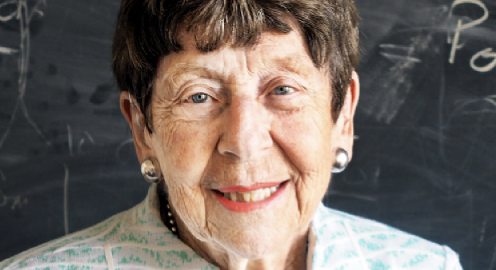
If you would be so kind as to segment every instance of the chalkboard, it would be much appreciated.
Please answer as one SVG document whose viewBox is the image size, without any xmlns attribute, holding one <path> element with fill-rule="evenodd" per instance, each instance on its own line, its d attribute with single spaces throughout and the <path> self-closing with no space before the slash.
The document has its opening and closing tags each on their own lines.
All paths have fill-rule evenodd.
<svg viewBox="0 0 496 270">
<path fill-rule="evenodd" d="M 345 172 L 335 176 L 323 203 L 329 206 L 380 221 L 439 243 L 447 244 L 460 254 L 462 264 L 466 270 L 496 270 L 496 0 L 356 0 L 362 17 L 361 31 L 362 59 L 359 71 L 362 92 L 356 119 L 356 137 L 353 161 Z M 0 0 L 0 260 L 57 237 L 85 228 L 134 205 L 144 198 L 148 186 L 141 178 L 128 127 L 120 113 L 118 102 L 119 92 L 113 80 L 110 67 L 111 41 L 120 1 Z"/>
</svg>

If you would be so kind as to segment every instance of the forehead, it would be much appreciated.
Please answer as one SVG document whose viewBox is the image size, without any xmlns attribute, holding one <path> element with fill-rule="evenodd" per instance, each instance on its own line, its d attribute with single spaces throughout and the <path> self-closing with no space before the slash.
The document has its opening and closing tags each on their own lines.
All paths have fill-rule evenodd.
<svg viewBox="0 0 496 270">
<path fill-rule="evenodd" d="M 294 30 L 286 34 L 275 32 L 264 32 L 261 36 L 259 40 L 255 45 L 242 47 L 235 47 L 231 45 L 224 45 L 213 51 L 209 52 L 202 52 L 197 49 L 194 35 L 183 31 L 179 36 L 180 44 L 184 47 L 182 51 L 165 56 L 160 63 L 157 77 L 172 75 L 174 76 L 203 69 L 224 76 L 233 76 L 237 74 L 251 74 L 266 71 L 270 69 L 275 69 L 298 73 L 309 76 L 312 73 L 319 71 L 315 66 L 310 56 L 308 48 L 299 31 Z"/>
</svg>

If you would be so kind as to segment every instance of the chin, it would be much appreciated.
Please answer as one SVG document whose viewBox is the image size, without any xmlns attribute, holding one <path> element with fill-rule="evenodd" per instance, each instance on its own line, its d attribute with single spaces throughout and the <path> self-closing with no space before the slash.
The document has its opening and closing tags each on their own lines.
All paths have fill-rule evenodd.
<svg viewBox="0 0 496 270">
<path fill-rule="evenodd" d="M 269 232 L 267 231 L 261 232 L 259 228 L 256 229 L 252 227 L 251 229 L 241 230 L 230 235 L 223 234 L 216 238 L 213 242 L 217 242 L 224 249 L 240 257 L 252 260 L 255 260 L 263 258 L 277 251 L 281 251 L 281 247 L 288 245 L 288 240 L 292 236 L 283 230 L 277 230 Z"/>
<path fill-rule="evenodd" d="M 271 239 L 262 239 L 255 237 L 245 236 L 241 236 L 237 239 L 233 240 L 224 247 L 224 248 L 237 255 L 240 257 L 251 260 L 255 260 L 265 258 L 270 254 L 274 253 L 276 251 L 280 250 L 281 245 Z"/>
</svg>

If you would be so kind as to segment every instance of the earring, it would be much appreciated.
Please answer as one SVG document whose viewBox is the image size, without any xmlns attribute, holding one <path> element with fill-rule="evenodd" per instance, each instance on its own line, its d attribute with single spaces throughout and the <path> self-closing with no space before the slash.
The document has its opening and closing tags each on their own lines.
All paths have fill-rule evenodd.
<svg viewBox="0 0 496 270">
<path fill-rule="evenodd" d="M 345 170 L 349 162 L 349 158 L 347 152 L 342 148 L 338 148 L 336 151 L 336 159 L 332 169 L 332 173 L 339 173 Z"/>
<path fill-rule="evenodd" d="M 158 183 L 161 177 L 161 171 L 158 164 L 154 158 L 155 162 L 152 161 L 152 159 L 145 159 L 141 164 L 141 172 L 145 180 L 150 183 Z M 154 165 L 157 164 L 157 166 Z"/>
</svg>

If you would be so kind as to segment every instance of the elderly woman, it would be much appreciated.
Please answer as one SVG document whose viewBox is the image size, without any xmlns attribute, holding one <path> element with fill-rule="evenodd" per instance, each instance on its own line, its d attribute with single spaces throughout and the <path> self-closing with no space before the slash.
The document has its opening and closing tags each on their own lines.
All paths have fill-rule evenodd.
<svg viewBox="0 0 496 270">
<path fill-rule="evenodd" d="M 353 139 L 353 119 L 359 95 L 359 81 L 355 71 L 358 61 L 358 16 L 352 0 L 223 0 L 166 1 L 156 0 L 122 0 L 113 47 L 113 65 L 116 78 L 121 90 L 120 103 L 122 111 L 132 131 L 135 147 L 144 178 L 152 183 L 146 198 L 142 203 L 95 226 L 51 242 L 2 262 L 0 269 L 342 269 L 461 269 L 457 256 L 452 250 L 375 222 L 326 208 L 321 202 L 329 184 L 332 172 L 342 171 L 351 158 Z"/>
</svg>

